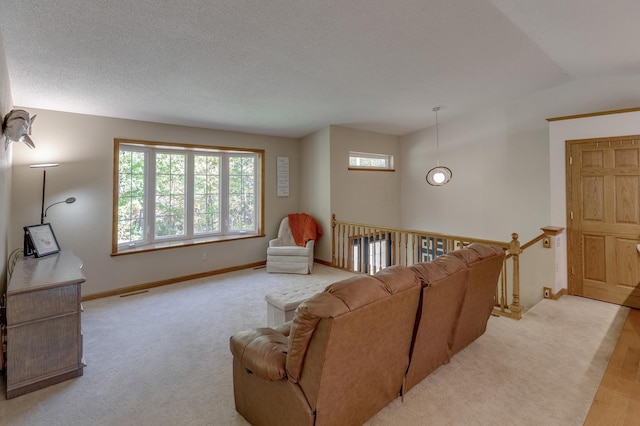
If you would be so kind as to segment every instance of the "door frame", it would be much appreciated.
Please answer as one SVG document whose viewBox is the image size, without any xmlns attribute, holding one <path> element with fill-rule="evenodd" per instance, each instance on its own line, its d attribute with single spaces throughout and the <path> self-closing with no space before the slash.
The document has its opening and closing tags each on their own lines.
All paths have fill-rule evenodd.
<svg viewBox="0 0 640 426">
<path fill-rule="evenodd" d="M 608 136 L 584 139 L 574 139 L 565 141 L 565 168 L 566 190 L 566 205 L 567 269 L 567 292 L 571 295 L 583 296 L 583 273 L 581 267 L 574 266 L 576 260 L 576 256 L 582 256 L 582 244 L 574 242 L 576 229 L 573 226 L 573 211 L 581 206 L 574 206 L 572 182 L 572 167 L 573 163 L 571 153 L 571 148 L 575 145 L 597 142 L 605 142 L 610 144 L 613 142 L 635 140 L 640 146 L 640 133 L 633 135 L 616 136 L 606 137 Z"/>
</svg>

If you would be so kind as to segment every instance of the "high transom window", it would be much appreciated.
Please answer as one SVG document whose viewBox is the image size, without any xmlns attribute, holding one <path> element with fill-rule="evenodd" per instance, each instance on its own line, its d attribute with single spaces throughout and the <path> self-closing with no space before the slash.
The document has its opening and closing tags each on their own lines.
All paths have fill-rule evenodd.
<svg viewBox="0 0 640 426">
<path fill-rule="evenodd" d="M 262 230 L 262 186 L 263 150 L 219 148 L 115 139 L 115 190 L 112 253 L 116 254 L 261 235 Z"/>
<path fill-rule="evenodd" d="M 372 153 L 359 152 L 349 151 L 349 170 L 372 170 L 393 171 L 394 169 L 393 155 Z"/>
</svg>

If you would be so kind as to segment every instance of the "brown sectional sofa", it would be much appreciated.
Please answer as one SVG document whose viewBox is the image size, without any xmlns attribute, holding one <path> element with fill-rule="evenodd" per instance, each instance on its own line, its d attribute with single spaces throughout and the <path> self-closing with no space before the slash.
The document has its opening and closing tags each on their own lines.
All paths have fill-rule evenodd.
<svg viewBox="0 0 640 426">
<path fill-rule="evenodd" d="M 422 287 L 422 293 L 415 325 L 415 331 L 410 356 L 411 361 L 408 367 L 403 393 L 407 392 L 433 371 L 451 359 L 451 344 L 467 289 L 469 272 L 465 264 L 454 256 L 445 255 L 437 258 L 433 261 L 412 265 L 411 269 L 419 276 Z"/>
<path fill-rule="evenodd" d="M 469 276 L 467 289 L 452 344 L 452 354 L 456 354 L 482 335 L 486 330 L 487 322 L 495 304 L 496 287 L 502 267 L 505 254 L 503 250 L 497 247 L 479 244 L 472 244 L 466 249 L 452 252 L 451 255 L 461 259 L 469 269 Z"/>
<path fill-rule="evenodd" d="M 433 261 L 412 265 L 411 269 L 419 276 L 423 288 L 420 306 L 416 320 L 414 338 L 403 393 L 407 392 L 433 371 L 443 364 L 449 362 L 451 357 L 483 334 L 494 305 L 497 284 L 505 256 L 504 250 L 498 247 L 481 244 L 472 244 L 466 248 L 455 251 L 437 258 Z"/>
<path fill-rule="evenodd" d="M 275 329 L 263 328 L 242 331 L 231 337 L 230 344 L 233 357 L 234 397 L 237 411 L 253 425 L 360 425 L 403 393 L 409 390 L 461 349 L 483 333 L 491 311 L 497 282 L 504 257 L 503 249 L 480 244 L 472 244 L 467 248 L 444 255 L 431 262 L 418 264 L 409 267 L 395 266 L 384 269 L 373 276 L 362 275 L 332 284 L 297 307 L 294 320 Z M 487 312 L 487 302 L 490 298 L 491 304 Z"/>
</svg>

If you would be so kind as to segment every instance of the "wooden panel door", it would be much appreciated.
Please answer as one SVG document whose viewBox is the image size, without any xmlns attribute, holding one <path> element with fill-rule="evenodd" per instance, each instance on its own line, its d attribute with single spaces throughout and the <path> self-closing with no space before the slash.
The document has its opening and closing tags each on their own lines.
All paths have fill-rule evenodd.
<svg viewBox="0 0 640 426">
<path fill-rule="evenodd" d="M 569 293 L 623 305 L 640 308 L 640 254 L 638 245 L 640 241 L 640 135 L 617 138 L 567 142 L 568 159 L 567 172 L 569 267 Z"/>
</svg>

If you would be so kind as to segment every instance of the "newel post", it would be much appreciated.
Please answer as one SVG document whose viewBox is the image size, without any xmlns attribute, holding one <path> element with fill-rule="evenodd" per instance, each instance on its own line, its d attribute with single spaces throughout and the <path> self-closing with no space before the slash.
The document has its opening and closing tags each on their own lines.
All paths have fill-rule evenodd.
<svg viewBox="0 0 640 426">
<path fill-rule="evenodd" d="M 512 239 L 510 243 L 509 254 L 511 254 L 513 259 L 513 285 L 512 289 L 513 297 L 513 303 L 509 306 L 513 319 L 521 319 L 523 309 L 519 300 L 520 287 L 519 276 L 519 255 L 522 251 L 520 247 L 519 237 L 517 233 L 512 233 Z"/>
<path fill-rule="evenodd" d="M 335 242 L 336 236 L 335 232 L 336 222 L 336 215 L 332 213 L 332 246 L 331 251 L 332 249 L 331 257 L 333 266 L 337 266 L 337 262 L 335 250 L 336 246 Z"/>
</svg>

